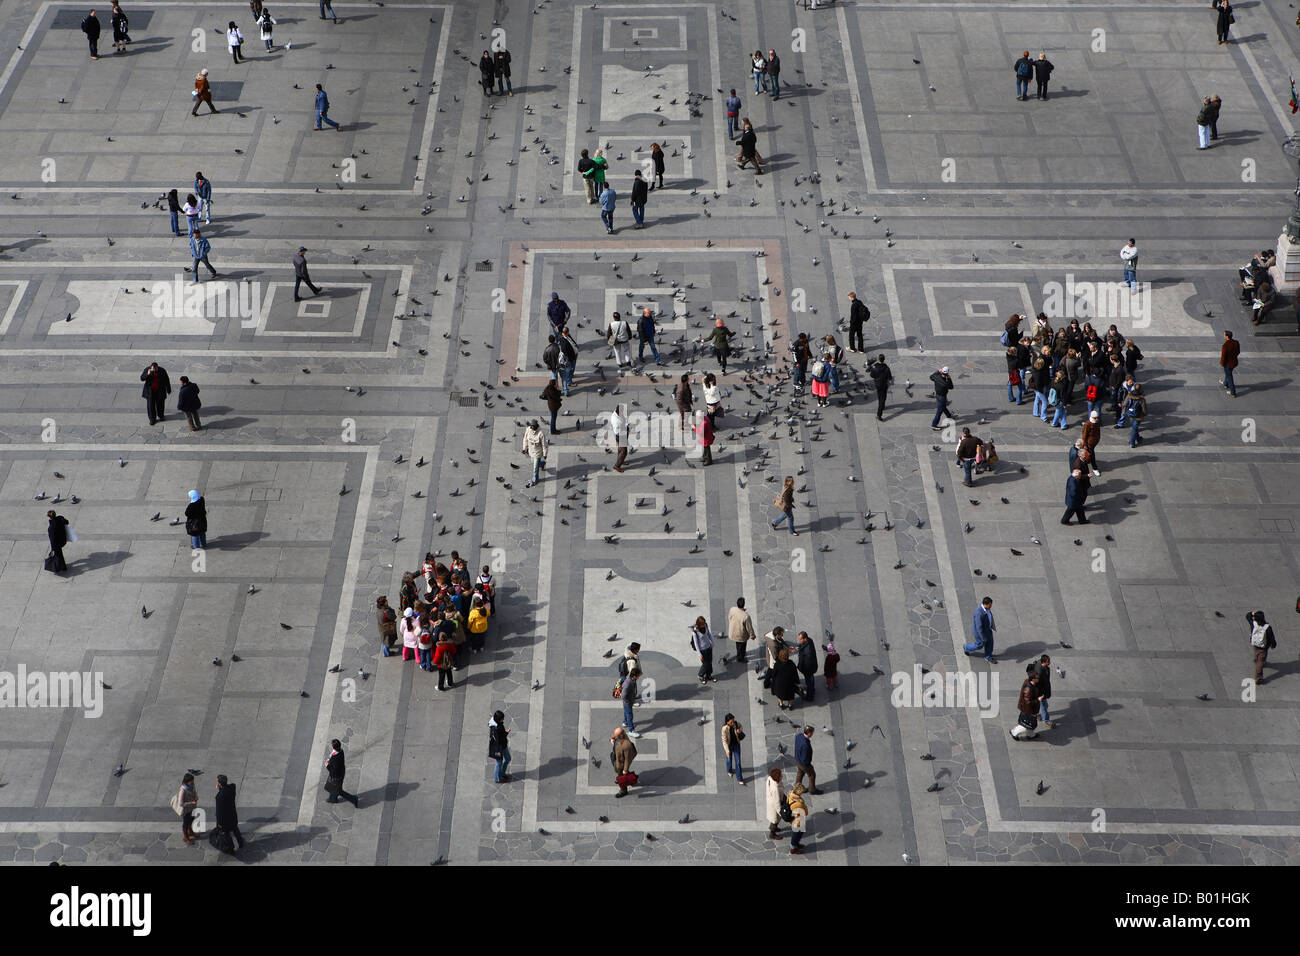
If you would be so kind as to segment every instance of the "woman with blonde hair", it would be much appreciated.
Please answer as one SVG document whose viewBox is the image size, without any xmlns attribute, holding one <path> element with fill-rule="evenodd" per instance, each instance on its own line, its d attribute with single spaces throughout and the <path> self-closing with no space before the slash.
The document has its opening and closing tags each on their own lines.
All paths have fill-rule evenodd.
<svg viewBox="0 0 1300 956">
<path fill-rule="evenodd" d="M 777 528 L 783 520 L 788 522 L 789 531 L 794 537 L 799 535 L 795 529 L 793 516 L 794 502 L 794 480 L 793 476 L 786 476 L 781 492 L 774 501 L 773 506 L 781 512 L 781 516 L 772 522 L 773 529 Z"/>
</svg>

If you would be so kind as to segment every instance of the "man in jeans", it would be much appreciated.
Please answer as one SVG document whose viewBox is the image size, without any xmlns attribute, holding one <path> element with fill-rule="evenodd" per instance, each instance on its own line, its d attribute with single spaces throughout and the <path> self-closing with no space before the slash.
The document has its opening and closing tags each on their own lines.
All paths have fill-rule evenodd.
<svg viewBox="0 0 1300 956">
<path fill-rule="evenodd" d="M 1240 343 L 1235 340 L 1232 331 L 1225 331 L 1223 343 L 1221 347 L 1220 365 L 1223 370 L 1223 378 L 1218 382 L 1225 387 L 1226 393 L 1232 397 L 1237 397 L 1234 376 L 1234 371 L 1238 364 L 1238 359 L 1240 351 Z"/>
<path fill-rule="evenodd" d="M 816 772 L 812 765 L 813 757 L 813 749 L 811 743 L 811 738 L 815 729 L 810 725 L 805 725 L 795 739 L 794 755 L 797 769 L 796 776 L 796 785 L 801 784 L 805 775 L 809 778 L 809 788 L 807 792 L 817 796 L 823 792 L 816 788 Z"/>
<path fill-rule="evenodd" d="M 930 427 L 934 430 L 941 430 L 940 420 L 945 414 L 951 419 L 952 415 L 948 405 L 948 394 L 954 385 L 949 373 L 949 367 L 945 366 L 929 377 L 934 384 L 936 401 L 936 411 Z"/>
<path fill-rule="evenodd" d="M 741 757 L 741 741 L 743 737 L 742 725 L 737 721 L 732 713 L 727 713 L 724 718 L 724 724 L 721 731 L 721 741 L 726 759 L 726 766 L 728 775 L 733 777 L 739 786 L 746 786 L 742 776 Z"/>
<path fill-rule="evenodd" d="M 642 735 L 635 730 L 635 724 L 632 705 L 637 693 L 637 682 L 642 673 L 639 667 L 633 666 L 622 680 L 620 690 L 620 697 L 623 709 L 623 728 L 630 737 L 637 738 Z"/>
<path fill-rule="evenodd" d="M 1119 254 L 1123 264 L 1123 280 L 1130 290 L 1136 292 L 1138 289 L 1136 275 L 1136 271 L 1138 263 L 1138 251 L 1134 237 L 1130 239 L 1121 249 Z"/>
<path fill-rule="evenodd" d="M 739 124 L 739 114 L 742 104 L 733 87 L 724 103 L 727 117 L 728 139 L 735 141 Z"/>
<path fill-rule="evenodd" d="M 613 218 L 617 200 L 617 193 L 607 182 L 599 197 L 599 201 L 601 212 L 601 217 L 608 235 L 613 233 Z"/>
<path fill-rule="evenodd" d="M 218 274 L 209 262 L 210 244 L 207 239 L 202 236 L 201 231 L 196 228 L 190 239 L 190 245 L 193 262 L 193 280 L 196 284 L 200 281 L 198 271 L 200 263 L 207 267 L 213 279 L 217 278 Z"/>
<path fill-rule="evenodd" d="M 1051 696 L 1051 660 L 1049 654 L 1042 654 L 1034 667 L 1033 673 L 1037 676 L 1037 691 L 1040 697 L 1039 719 L 1047 729 L 1055 728 L 1055 723 L 1050 720 L 1048 700 Z"/>
<path fill-rule="evenodd" d="M 336 128 L 336 131 L 341 131 L 341 125 L 328 117 L 329 104 L 328 97 L 321 84 L 317 83 L 315 87 L 316 91 L 315 100 L 316 119 L 315 130 L 318 131 L 322 130 L 322 122 Z"/>
<path fill-rule="evenodd" d="M 663 365 L 656 347 L 655 336 L 657 331 L 653 313 L 651 307 L 645 307 L 641 316 L 638 329 L 639 337 L 639 344 L 637 356 L 638 363 L 644 363 L 644 351 L 647 346 L 651 349 L 656 365 Z"/>
<path fill-rule="evenodd" d="M 776 100 L 780 98 L 779 87 L 780 59 L 774 50 L 768 50 L 767 75 L 771 83 L 772 99 Z"/>
<path fill-rule="evenodd" d="M 560 348 L 559 371 L 563 387 L 563 394 L 567 397 L 570 393 L 578 355 L 577 346 L 566 325 L 562 329 L 557 343 Z"/>
<path fill-rule="evenodd" d="M 300 247 L 292 260 L 295 273 L 294 294 L 294 302 L 300 301 L 300 285 L 306 283 L 314 295 L 320 295 L 321 289 L 313 283 L 309 275 L 307 264 L 305 258 L 306 247 Z"/>
</svg>

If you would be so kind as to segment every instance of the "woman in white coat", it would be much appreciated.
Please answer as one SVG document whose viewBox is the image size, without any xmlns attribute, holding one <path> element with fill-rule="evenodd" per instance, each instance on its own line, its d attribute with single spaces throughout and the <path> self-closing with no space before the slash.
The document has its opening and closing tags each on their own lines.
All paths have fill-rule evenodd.
<svg viewBox="0 0 1300 956">
<path fill-rule="evenodd" d="M 781 789 L 782 773 L 781 768 L 774 767 L 769 770 L 769 776 L 766 782 L 766 818 L 769 825 L 768 835 L 770 839 L 779 839 L 778 828 L 781 821 L 782 787 Z"/>
<path fill-rule="evenodd" d="M 260 35 L 265 45 L 266 51 L 270 52 L 273 48 L 273 29 L 277 22 L 270 14 L 269 9 L 263 8 L 256 22 L 260 28 Z"/>
<path fill-rule="evenodd" d="M 229 21 L 228 24 L 227 36 L 228 44 L 234 63 L 237 64 L 241 62 L 241 49 L 243 36 L 237 25 L 234 21 Z"/>
</svg>

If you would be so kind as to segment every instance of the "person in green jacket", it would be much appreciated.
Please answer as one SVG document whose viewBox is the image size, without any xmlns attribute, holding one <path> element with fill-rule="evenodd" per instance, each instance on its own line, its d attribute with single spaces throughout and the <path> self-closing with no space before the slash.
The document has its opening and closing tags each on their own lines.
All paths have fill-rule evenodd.
<svg viewBox="0 0 1300 956">
<path fill-rule="evenodd" d="M 712 345 L 713 351 L 720 364 L 722 376 L 726 374 L 727 359 L 729 354 L 729 340 L 736 334 L 726 327 L 724 319 L 718 317 L 715 323 L 715 327 L 710 335 L 700 340 L 701 344 L 708 343 Z"/>
<path fill-rule="evenodd" d="M 606 170 L 608 169 L 608 161 L 604 156 L 604 150 L 598 149 L 587 170 L 583 173 L 584 177 L 594 183 L 593 189 L 594 195 L 598 198 L 604 187 Z"/>
</svg>

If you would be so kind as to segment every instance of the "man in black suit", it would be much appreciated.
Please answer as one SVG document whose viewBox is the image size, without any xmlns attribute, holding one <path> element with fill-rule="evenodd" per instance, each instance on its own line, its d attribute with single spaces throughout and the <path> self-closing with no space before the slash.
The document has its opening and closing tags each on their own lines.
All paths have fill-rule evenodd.
<svg viewBox="0 0 1300 956">
<path fill-rule="evenodd" d="M 241 849 L 245 842 L 239 829 L 236 805 L 236 790 L 235 785 L 229 783 L 226 775 L 222 774 L 216 777 L 217 789 L 215 800 L 216 824 L 217 828 L 230 834 L 234 845 L 234 851 Z"/>
<path fill-rule="evenodd" d="M 849 292 L 848 297 L 851 301 L 849 320 L 849 351 L 854 352 L 864 352 L 863 337 L 863 325 L 870 317 L 870 312 L 867 306 L 857 297 L 855 292 Z"/>
<path fill-rule="evenodd" d="M 885 354 L 880 354 L 877 361 L 868 367 L 868 372 L 874 383 L 877 395 L 877 420 L 883 421 L 883 412 L 888 390 L 893 378 L 892 373 L 886 363 Z"/>
<path fill-rule="evenodd" d="M 1046 53 L 1040 53 L 1038 59 L 1033 64 L 1037 90 L 1037 98 L 1046 101 L 1048 81 L 1055 66 L 1046 57 Z"/>
<path fill-rule="evenodd" d="M 341 747 L 341 742 L 336 738 L 331 741 L 332 750 L 326 762 L 327 780 L 326 789 L 330 794 L 327 803 L 338 803 L 340 797 L 348 800 L 353 803 L 354 807 L 359 807 L 358 797 L 354 794 L 348 794 L 343 788 L 343 782 L 346 772 L 345 757 Z"/>
<path fill-rule="evenodd" d="M 64 573 L 68 570 L 62 551 L 68 540 L 67 535 L 68 519 L 51 510 L 46 513 L 49 520 L 47 532 L 51 549 L 53 553 L 55 562 L 54 573 Z"/>
<path fill-rule="evenodd" d="M 140 380 L 144 384 L 142 390 L 142 397 L 145 398 L 150 426 L 165 419 L 165 399 L 171 392 L 170 381 L 166 370 L 154 362 L 141 373 Z"/>
</svg>

